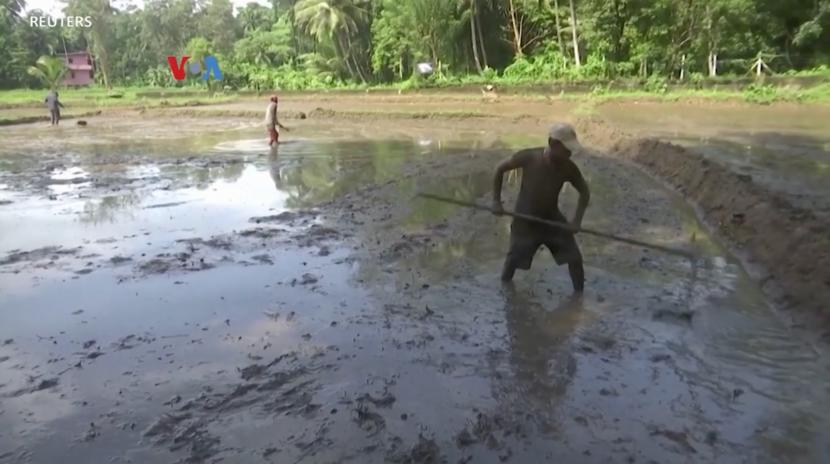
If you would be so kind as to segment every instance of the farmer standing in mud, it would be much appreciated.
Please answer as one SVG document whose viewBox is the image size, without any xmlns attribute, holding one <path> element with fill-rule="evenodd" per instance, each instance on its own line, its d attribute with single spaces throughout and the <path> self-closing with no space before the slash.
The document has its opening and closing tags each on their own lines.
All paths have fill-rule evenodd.
<svg viewBox="0 0 830 464">
<path fill-rule="evenodd" d="M 589 188 L 578 167 L 570 158 L 573 153 L 582 150 L 573 127 L 564 123 L 557 123 L 550 127 L 547 147 L 543 149 L 529 149 L 521 150 L 499 164 L 494 175 L 493 212 L 498 215 L 503 212 L 501 194 L 504 172 L 522 168 L 521 187 L 515 208 L 516 212 L 558 222 L 567 222 L 558 207 L 558 197 L 565 182 L 570 182 L 579 193 L 578 206 L 570 226 L 579 229 L 590 199 Z M 501 278 L 503 282 L 510 282 L 517 268 L 525 270 L 530 268 L 535 253 L 542 244 L 549 249 L 558 265 L 567 264 L 575 293 L 581 293 L 584 288 L 584 271 L 582 257 L 573 232 L 520 219 L 515 217 L 511 226 L 510 249 L 505 260 Z"/>
<path fill-rule="evenodd" d="M 266 111 L 265 124 L 269 134 L 269 146 L 273 146 L 275 143 L 279 144 L 279 132 L 277 128 L 289 130 L 279 122 L 277 117 L 278 103 L 278 97 L 274 95 L 270 98 L 270 102 Z"/>
<path fill-rule="evenodd" d="M 65 106 L 59 102 L 58 96 L 58 92 L 52 89 L 47 95 L 44 101 L 49 109 L 51 117 L 51 125 L 58 125 L 60 118 L 60 108 Z"/>
</svg>

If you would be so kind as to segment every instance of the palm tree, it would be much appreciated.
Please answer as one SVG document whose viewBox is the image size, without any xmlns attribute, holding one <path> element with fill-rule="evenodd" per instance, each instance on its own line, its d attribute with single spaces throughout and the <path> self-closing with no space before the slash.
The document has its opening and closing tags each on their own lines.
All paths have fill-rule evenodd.
<svg viewBox="0 0 830 464">
<path fill-rule="evenodd" d="M 67 70 L 63 60 L 52 56 L 41 56 L 37 61 L 35 65 L 28 68 L 28 74 L 39 79 L 46 86 L 51 90 L 56 90 L 60 85 Z"/>
<path fill-rule="evenodd" d="M 242 27 L 245 34 L 248 35 L 258 29 L 268 29 L 270 25 L 274 22 L 271 12 L 267 8 L 255 3 L 250 3 L 238 10 L 238 20 Z"/>
<path fill-rule="evenodd" d="M 313 36 L 320 42 L 331 39 L 338 55 L 345 60 L 346 65 L 353 77 L 358 77 L 365 82 L 366 76 L 363 67 L 357 62 L 351 41 L 358 36 L 361 31 L 361 26 L 365 25 L 368 13 L 364 5 L 368 2 L 364 0 L 299 0 L 295 6 L 295 18 L 297 22 L 309 34 Z"/>
</svg>

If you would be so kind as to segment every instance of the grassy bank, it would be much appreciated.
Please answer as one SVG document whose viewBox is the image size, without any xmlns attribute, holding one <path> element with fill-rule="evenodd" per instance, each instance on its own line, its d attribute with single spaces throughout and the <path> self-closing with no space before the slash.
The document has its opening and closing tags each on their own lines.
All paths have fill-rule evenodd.
<svg viewBox="0 0 830 464">
<path fill-rule="evenodd" d="M 59 90 L 60 98 L 63 104 L 70 106 L 93 107 L 112 107 L 125 106 L 130 107 L 177 106 L 218 103 L 230 101 L 235 98 L 235 94 L 211 93 L 203 88 L 185 88 L 159 89 L 136 87 L 115 88 L 109 91 L 100 87 L 89 87 L 87 88 L 67 88 Z M 48 91 L 44 89 L 16 89 L 0 91 L 0 109 L 11 109 L 21 107 L 29 107 L 41 105 Z M 164 96 L 148 96 L 144 94 L 156 90 L 164 90 Z"/>
<path fill-rule="evenodd" d="M 830 82 L 821 82 L 808 87 L 781 86 L 772 84 L 754 83 L 743 87 L 733 86 L 701 88 L 694 88 L 670 85 L 665 82 L 654 82 L 649 85 L 638 87 L 621 87 L 615 83 L 595 84 L 580 83 L 560 84 L 499 84 L 495 91 L 500 94 L 554 97 L 591 102 L 631 99 L 663 100 L 668 101 L 690 100 L 741 101 L 760 104 L 779 102 L 830 102 Z M 259 95 L 257 91 L 211 92 L 201 87 L 193 86 L 178 88 L 129 87 L 107 90 L 99 87 L 64 89 L 60 90 L 61 100 L 66 106 L 80 108 L 97 108 L 118 107 L 145 108 L 171 106 L 194 106 L 229 102 L 242 97 Z M 481 90 L 479 85 L 461 84 L 448 85 L 426 82 L 421 85 L 404 87 L 371 86 L 283 92 L 291 94 L 318 93 L 398 93 L 422 92 L 427 93 L 454 92 L 478 94 Z M 39 108 L 47 90 L 35 89 L 0 90 L 0 110 L 9 110 L 17 108 Z"/>
</svg>

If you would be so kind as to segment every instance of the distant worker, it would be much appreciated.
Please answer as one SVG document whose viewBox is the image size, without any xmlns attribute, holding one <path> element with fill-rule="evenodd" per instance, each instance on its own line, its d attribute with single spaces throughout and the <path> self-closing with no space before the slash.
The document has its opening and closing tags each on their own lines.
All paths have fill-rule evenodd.
<svg viewBox="0 0 830 464">
<path fill-rule="evenodd" d="M 515 207 L 515 212 L 557 222 L 568 223 L 558 207 L 559 194 L 565 182 L 571 183 L 579 193 L 578 205 L 570 227 L 580 228 L 590 197 L 589 188 L 578 167 L 570 158 L 573 153 L 582 150 L 573 127 L 559 122 L 549 129 L 547 148 L 521 150 L 499 164 L 494 175 L 493 210 L 497 215 L 503 212 L 501 193 L 504 172 L 522 168 L 521 187 Z M 573 232 L 520 219 L 515 217 L 511 227 L 510 248 L 504 263 L 501 279 L 505 282 L 511 282 L 516 269 L 529 270 L 537 249 L 543 245 L 549 249 L 558 265 L 568 264 L 574 291 L 580 294 L 584 289 L 584 272 L 582 256 Z"/>
<path fill-rule="evenodd" d="M 290 130 L 279 122 L 277 115 L 278 107 L 278 97 L 274 95 L 270 98 L 270 102 L 266 111 L 265 123 L 269 136 L 269 146 L 273 146 L 275 143 L 279 143 L 279 132 L 276 127 L 286 130 Z"/>
<path fill-rule="evenodd" d="M 47 95 L 44 101 L 49 109 L 51 117 L 51 125 L 58 125 L 60 120 L 60 108 L 63 108 L 64 106 L 59 100 L 59 95 L 57 91 L 51 90 Z"/>
</svg>

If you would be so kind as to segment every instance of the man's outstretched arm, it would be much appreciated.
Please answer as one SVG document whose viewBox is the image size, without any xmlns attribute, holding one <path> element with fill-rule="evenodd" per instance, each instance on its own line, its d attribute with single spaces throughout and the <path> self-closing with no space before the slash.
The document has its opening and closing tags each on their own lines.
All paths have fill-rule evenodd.
<svg viewBox="0 0 830 464">
<path fill-rule="evenodd" d="M 581 173 L 579 169 L 575 167 L 575 173 L 570 182 L 579 193 L 578 205 L 572 221 L 571 225 L 580 229 L 583 218 L 590 201 L 590 191 L 587 183 Z"/>
<path fill-rule="evenodd" d="M 494 212 L 499 213 L 503 211 L 501 195 L 504 173 L 516 169 L 521 168 L 524 164 L 524 157 L 522 156 L 522 152 L 517 152 L 509 158 L 501 162 L 496 168 L 493 181 L 493 194 L 492 207 Z"/>
</svg>

